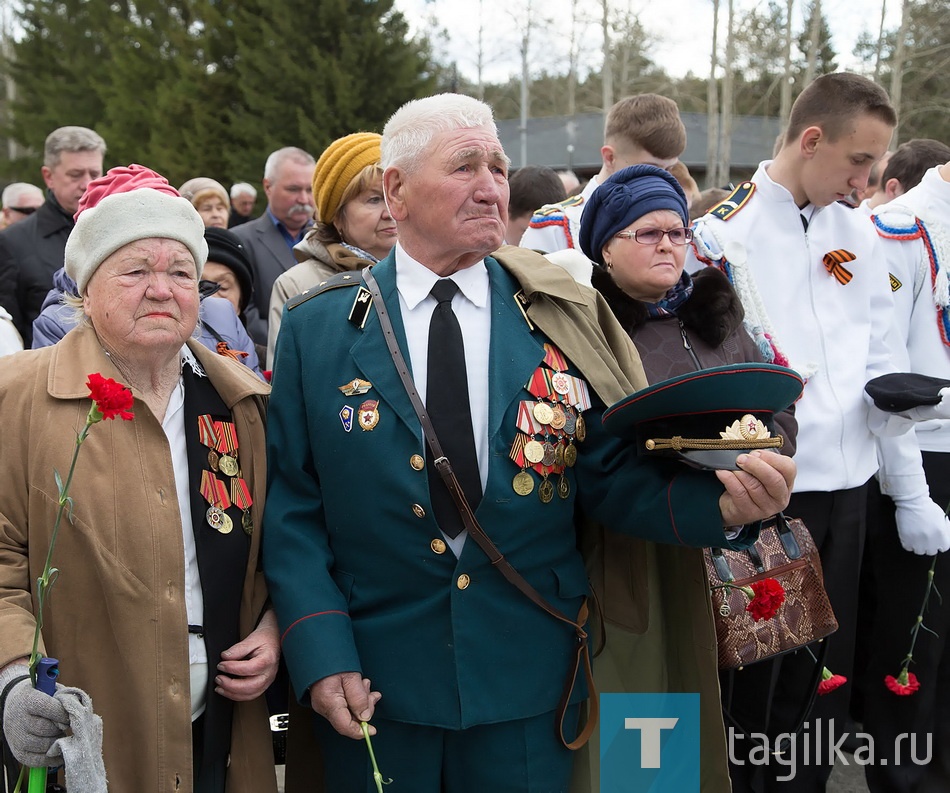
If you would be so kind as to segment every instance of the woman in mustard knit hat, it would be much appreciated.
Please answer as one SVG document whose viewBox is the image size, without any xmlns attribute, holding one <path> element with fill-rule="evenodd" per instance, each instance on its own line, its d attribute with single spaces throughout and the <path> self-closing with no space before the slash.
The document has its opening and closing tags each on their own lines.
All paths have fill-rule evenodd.
<svg viewBox="0 0 950 793">
<path fill-rule="evenodd" d="M 331 143 L 318 160 L 313 176 L 313 193 L 316 210 L 316 223 L 308 234 L 295 248 L 295 255 L 300 263 L 284 273 L 275 281 L 271 296 L 268 327 L 267 368 L 273 367 L 274 351 L 284 305 L 288 299 L 340 272 L 359 270 L 382 259 L 389 254 L 397 239 L 395 223 L 389 213 L 383 196 L 380 163 L 380 134 L 360 132 L 348 135 Z"/>
</svg>

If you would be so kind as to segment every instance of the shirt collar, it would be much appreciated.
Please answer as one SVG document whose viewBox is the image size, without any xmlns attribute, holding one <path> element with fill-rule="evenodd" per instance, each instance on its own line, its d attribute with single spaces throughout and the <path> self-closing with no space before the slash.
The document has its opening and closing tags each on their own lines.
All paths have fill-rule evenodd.
<svg viewBox="0 0 950 793">
<path fill-rule="evenodd" d="M 410 311 L 416 308 L 429 294 L 433 286 L 441 278 L 437 274 L 413 258 L 402 247 L 398 241 L 395 248 L 396 281 L 398 290 Z M 472 303 L 482 309 L 488 305 L 490 281 L 484 259 L 469 267 L 455 272 L 451 276 L 458 286 L 461 293 Z"/>
</svg>

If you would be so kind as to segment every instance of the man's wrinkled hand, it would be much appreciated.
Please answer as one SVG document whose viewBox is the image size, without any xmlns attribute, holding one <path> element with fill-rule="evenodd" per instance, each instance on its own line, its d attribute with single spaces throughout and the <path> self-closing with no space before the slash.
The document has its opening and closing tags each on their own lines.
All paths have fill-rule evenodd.
<svg viewBox="0 0 950 793">
<path fill-rule="evenodd" d="M 359 672 L 344 672 L 326 677 L 311 686 L 310 691 L 311 706 L 315 712 L 325 717 L 337 732 L 344 736 L 359 740 L 365 739 L 359 722 L 371 720 L 377 703 L 381 697 L 381 693 L 372 691 L 370 680 L 362 677 Z M 370 735 L 375 734 L 375 728 L 369 726 Z"/>
<path fill-rule="evenodd" d="M 772 452 L 759 450 L 738 456 L 737 461 L 741 471 L 716 471 L 717 476 L 726 489 L 719 502 L 724 526 L 743 525 L 770 518 L 787 507 L 796 475 L 796 465 L 791 458 Z"/>
<path fill-rule="evenodd" d="M 279 635 L 275 614 L 269 609 L 263 616 L 258 626 L 243 640 L 224 651 L 216 668 L 218 673 L 214 678 L 215 692 L 234 701 L 249 701 L 263 694 L 276 677 L 280 655 Z"/>
</svg>

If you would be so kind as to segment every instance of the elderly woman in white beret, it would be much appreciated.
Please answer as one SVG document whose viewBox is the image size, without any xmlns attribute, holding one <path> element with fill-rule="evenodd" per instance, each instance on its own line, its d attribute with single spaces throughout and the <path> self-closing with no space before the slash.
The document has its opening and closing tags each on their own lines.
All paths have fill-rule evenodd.
<svg viewBox="0 0 950 793">
<path fill-rule="evenodd" d="M 111 790 L 147 793 L 176 790 L 215 793 L 276 791 L 271 740 L 263 692 L 276 675 L 280 644 L 259 566 L 265 472 L 264 413 L 269 387 L 243 365 L 209 350 L 194 340 L 199 305 L 198 280 L 208 252 L 202 220 L 193 206 L 156 173 L 135 165 L 111 170 L 88 187 L 66 247 L 65 269 L 78 286 L 83 322 L 55 345 L 9 357 L 0 366 L 0 448 L 0 674 L 6 737 L 16 758 L 30 767 L 56 765 L 44 754 L 62 730 L 23 677 L 37 619 L 33 583 L 43 568 L 58 505 L 52 470 L 65 471 L 90 404 L 85 382 L 92 372 L 128 385 L 134 397 L 134 420 L 104 422 L 90 430 L 71 484 L 72 520 L 59 531 L 53 562 L 61 572 L 44 613 L 41 650 L 60 661 L 60 683 L 85 690 L 102 720 L 104 766 Z"/>
</svg>

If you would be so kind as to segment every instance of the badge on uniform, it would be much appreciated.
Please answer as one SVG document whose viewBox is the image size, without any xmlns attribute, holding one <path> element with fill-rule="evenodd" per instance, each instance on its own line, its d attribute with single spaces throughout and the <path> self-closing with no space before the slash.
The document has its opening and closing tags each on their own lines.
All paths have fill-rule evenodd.
<svg viewBox="0 0 950 793">
<path fill-rule="evenodd" d="M 343 427 L 346 432 L 351 432 L 353 425 L 354 410 L 351 406 L 347 405 L 340 410 L 339 414 Z"/>
<path fill-rule="evenodd" d="M 366 400 L 359 406 L 357 418 L 359 425 L 363 431 L 371 431 L 377 426 L 380 417 L 378 409 L 379 400 Z"/>
<path fill-rule="evenodd" d="M 373 385 L 369 382 L 359 378 L 354 378 L 353 380 L 338 387 L 339 390 L 346 396 L 362 395 L 368 392 Z"/>
</svg>

